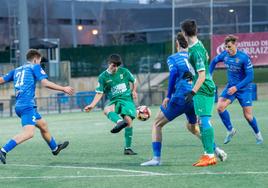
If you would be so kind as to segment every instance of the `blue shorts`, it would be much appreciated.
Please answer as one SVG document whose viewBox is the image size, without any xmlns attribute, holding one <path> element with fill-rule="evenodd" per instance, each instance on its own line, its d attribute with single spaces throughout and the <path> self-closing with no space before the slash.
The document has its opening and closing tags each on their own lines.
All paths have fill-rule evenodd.
<svg viewBox="0 0 268 188">
<path fill-rule="evenodd" d="M 160 108 L 166 118 L 170 121 L 171 121 L 177 117 L 184 113 L 185 114 L 187 119 L 190 124 L 194 124 L 197 122 L 197 118 L 194 110 L 194 106 L 193 103 L 190 103 L 186 104 L 184 99 L 172 98 L 171 98 L 167 106 L 167 108 L 164 108 L 161 104 Z"/>
<path fill-rule="evenodd" d="M 17 115 L 17 116 L 21 118 L 21 122 L 22 126 L 29 125 L 34 125 L 35 127 L 36 123 L 36 120 L 40 120 L 42 118 L 40 114 L 37 112 L 37 108 L 35 107 L 15 107 L 15 111 Z"/>
<path fill-rule="evenodd" d="M 251 106 L 252 106 L 252 87 L 241 90 L 237 90 L 233 95 L 229 95 L 228 93 L 228 89 L 231 87 L 226 86 L 223 91 L 221 95 L 221 97 L 226 98 L 224 99 L 228 99 L 232 102 L 231 103 L 236 99 L 238 99 L 239 102 L 242 107 Z"/>
</svg>

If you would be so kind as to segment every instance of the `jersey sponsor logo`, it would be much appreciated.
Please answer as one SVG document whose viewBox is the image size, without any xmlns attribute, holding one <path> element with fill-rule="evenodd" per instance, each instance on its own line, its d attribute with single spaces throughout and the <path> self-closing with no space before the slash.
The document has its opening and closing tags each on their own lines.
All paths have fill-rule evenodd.
<svg viewBox="0 0 268 188">
<path fill-rule="evenodd" d="M 115 86 L 111 89 L 112 94 L 114 95 L 123 93 L 127 91 L 127 87 L 125 83 L 120 83 L 122 84 L 119 84 Z"/>
<path fill-rule="evenodd" d="M 107 80 L 106 83 L 112 82 L 112 80 Z"/>
</svg>

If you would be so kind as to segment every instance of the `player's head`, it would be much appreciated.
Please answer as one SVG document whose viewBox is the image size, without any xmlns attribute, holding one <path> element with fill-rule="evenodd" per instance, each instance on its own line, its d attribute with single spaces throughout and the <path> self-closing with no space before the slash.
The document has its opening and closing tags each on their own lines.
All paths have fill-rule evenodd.
<svg viewBox="0 0 268 188">
<path fill-rule="evenodd" d="M 182 32 L 178 32 L 177 34 L 176 41 L 177 48 L 179 51 L 180 48 L 187 49 L 188 48 L 188 44 Z"/>
<path fill-rule="evenodd" d="M 118 54 L 111 54 L 108 59 L 108 63 L 109 67 L 108 66 L 109 71 L 112 71 L 110 72 L 115 73 L 118 69 L 118 67 L 122 64 L 122 60 L 120 55 Z"/>
<path fill-rule="evenodd" d="M 181 29 L 183 33 L 186 37 L 192 37 L 197 35 L 197 25 L 195 20 L 193 19 L 188 19 L 184 20 L 182 23 L 181 21 L 180 27 L 181 25 Z"/>
<path fill-rule="evenodd" d="M 26 55 L 26 57 L 27 61 L 28 61 L 35 64 L 40 64 L 42 56 L 40 52 L 38 50 L 34 49 L 29 49 Z"/>
<path fill-rule="evenodd" d="M 236 41 L 239 39 L 235 36 L 233 35 L 229 35 L 225 38 L 224 42 L 225 44 L 225 48 L 226 50 L 229 54 L 230 55 L 232 56 L 236 54 L 237 49 L 236 45 Z"/>
</svg>

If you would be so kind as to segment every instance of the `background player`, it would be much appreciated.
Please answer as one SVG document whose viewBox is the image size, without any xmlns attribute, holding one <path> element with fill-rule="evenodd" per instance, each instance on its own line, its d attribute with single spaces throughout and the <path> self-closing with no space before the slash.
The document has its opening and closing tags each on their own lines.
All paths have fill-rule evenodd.
<svg viewBox="0 0 268 188">
<path fill-rule="evenodd" d="M 192 90 L 186 94 L 185 98 L 187 102 L 191 102 L 193 98 L 195 113 L 200 117 L 200 127 L 201 137 L 205 153 L 200 158 L 193 166 L 207 166 L 216 164 L 217 162 L 216 158 L 214 154 L 214 130 L 211 124 L 210 119 L 212 115 L 214 104 L 215 96 L 215 85 L 209 73 L 208 66 L 208 54 L 201 41 L 198 40 L 197 35 L 197 25 L 195 20 L 184 20 L 181 24 L 181 29 L 189 45 L 189 61 L 195 71 L 194 81 L 194 85 Z"/>
<path fill-rule="evenodd" d="M 108 69 L 99 75 L 98 81 L 98 85 L 96 89 L 96 94 L 92 102 L 87 106 L 83 109 L 87 112 L 89 112 L 93 109 L 103 96 L 105 93 L 110 101 L 104 110 L 104 114 L 113 122 L 117 124 L 112 128 L 111 133 L 117 133 L 125 128 L 125 144 L 124 155 L 137 155 L 131 148 L 132 139 L 133 133 L 132 121 L 136 116 L 136 108 L 133 99 L 137 99 L 137 85 L 134 76 L 130 73 L 128 69 L 121 67 L 122 61 L 120 55 L 116 54 L 112 54 L 108 59 Z M 122 115 L 123 119 L 119 116 Z"/>
<path fill-rule="evenodd" d="M 153 159 L 149 161 L 142 163 L 141 166 L 155 166 L 160 165 L 162 142 L 162 130 L 163 126 L 174 119 L 184 113 L 188 119 L 187 127 L 190 132 L 200 138 L 200 132 L 199 127 L 197 123 L 197 118 L 194 109 L 193 102 L 186 103 L 184 95 L 192 90 L 192 73 L 190 73 L 194 71 L 188 61 L 188 52 L 187 50 L 188 46 L 187 42 L 182 33 L 178 33 L 176 41 L 177 50 L 178 52 L 169 56 L 167 61 L 169 68 L 170 73 L 169 76 L 169 80 L 167 96 L 163 101 L 154 123 L 152 127 L 152 139 Z M 216 147 L 215 152 L 221 160 L 226 160 L 227 154 L 222 150 Z"/>
<path fill-rule="evenodd" d="M 1 148 L 0 153 L 0 159 L 2 163 L 6 164 L 6 154 L 16 147 L 17 145 L 22 143 L 27 140 L 32 138 L 34 136 L 35 126 L 40 130 L 42 136 L 49 146 L 52 151 L 53 155 L 57 155 L 60 151 L 68 146 L 69 142 L 67 140 L 62 144 L 57 144 L 55 140 L 51 135 L 48 129 L 47 123 L 45 121 L 38 112 L 36 104 L 34 99 L 35 93 L 36 82 L 40 81 L 43 86 L 53 90 L 61 91 L 70 95 L 72 95 L 74 91 L 70 86 L 63 87 L 47 80 L 48 77 L 40 65 L 41 59 L 41 54 L 37 50 L 31 49 L 27 52 L 26 58 L 28 62 L 24 65 L 17 68 L 11 71 L 3 77 L 0 77 L 0 85 L 7 82 L 14 81 L 14 84 L 16 100 L 15 109 L 16 113 L 21 119 L 22 128 L 23 128 L 22 132 L 15 136 L 11 139 Z"/>
<path fill-rule="evenodd" d="M 224 42 L 226 50 L 214 58 L 210 66 L 210 73 L 212 74 L 214 70 L 217 63 L 223 62 L 227 68 L 227 76 L 228 82 L 220 97 L 218 101 L 217 108 L 220 117 L 228 132 L 224 142 L 226 144 L 231 141 L 232 137 L 235 135 L 236 131 L 233 127 L 230 120 L 230 116 L 226 108 L 237 98 L 243 109 L 244 116 L 247 121 L 252 128 L 255 134 L 256 138 L 256 144 L 262 144 L 263 140 L 261 133 L 258 127 L 257 121 L 255 117 L 253 117 L 252 110 L 252 93 L 251 82 L 253 81 L 254 75 L 253 66 L 250 59 L 247 54 L 237 49 L 236 43 L 237 39 L 234 35 L 230 35 L 226 37 Z"/>
</svg>

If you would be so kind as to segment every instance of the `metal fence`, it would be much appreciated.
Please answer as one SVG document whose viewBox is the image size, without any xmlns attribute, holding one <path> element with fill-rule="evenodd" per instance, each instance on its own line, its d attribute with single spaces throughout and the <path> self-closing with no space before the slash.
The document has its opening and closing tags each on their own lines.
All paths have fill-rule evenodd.
<svg viewBox="0 0 268 188">
<path fill-rule="evenodd" d="M 38 111 L 42 114 L 52 114 L 59 113 L 76 112 L 83 111 L 84 107 L 92 102 L 96 92 L 90 91 L 92 92 L 79 92 L 74 96 L 68 96 L 62 93 L 60 93 L 54 96 L 46 97 L 39 97 L 35 99 L 38 107 Z M 139 91 L 138 96 L 139 100 L 135 102 L 137 106 L 142 105 L 159 105 L 162 101 L 165 96 L 165 92 L 161 91 L 151 91 L 151 93 L 147 91 Z M 15 98 L 11 96 L 11 99 L 0 99 L 0 117 L 9 117 L 16 116 L 15 109 Z M 99 110 L 103 109 L 105 105 L 108 101 L 104 96 L 101 101 L 97 105 L 95 109 Z"/>
</svg>

